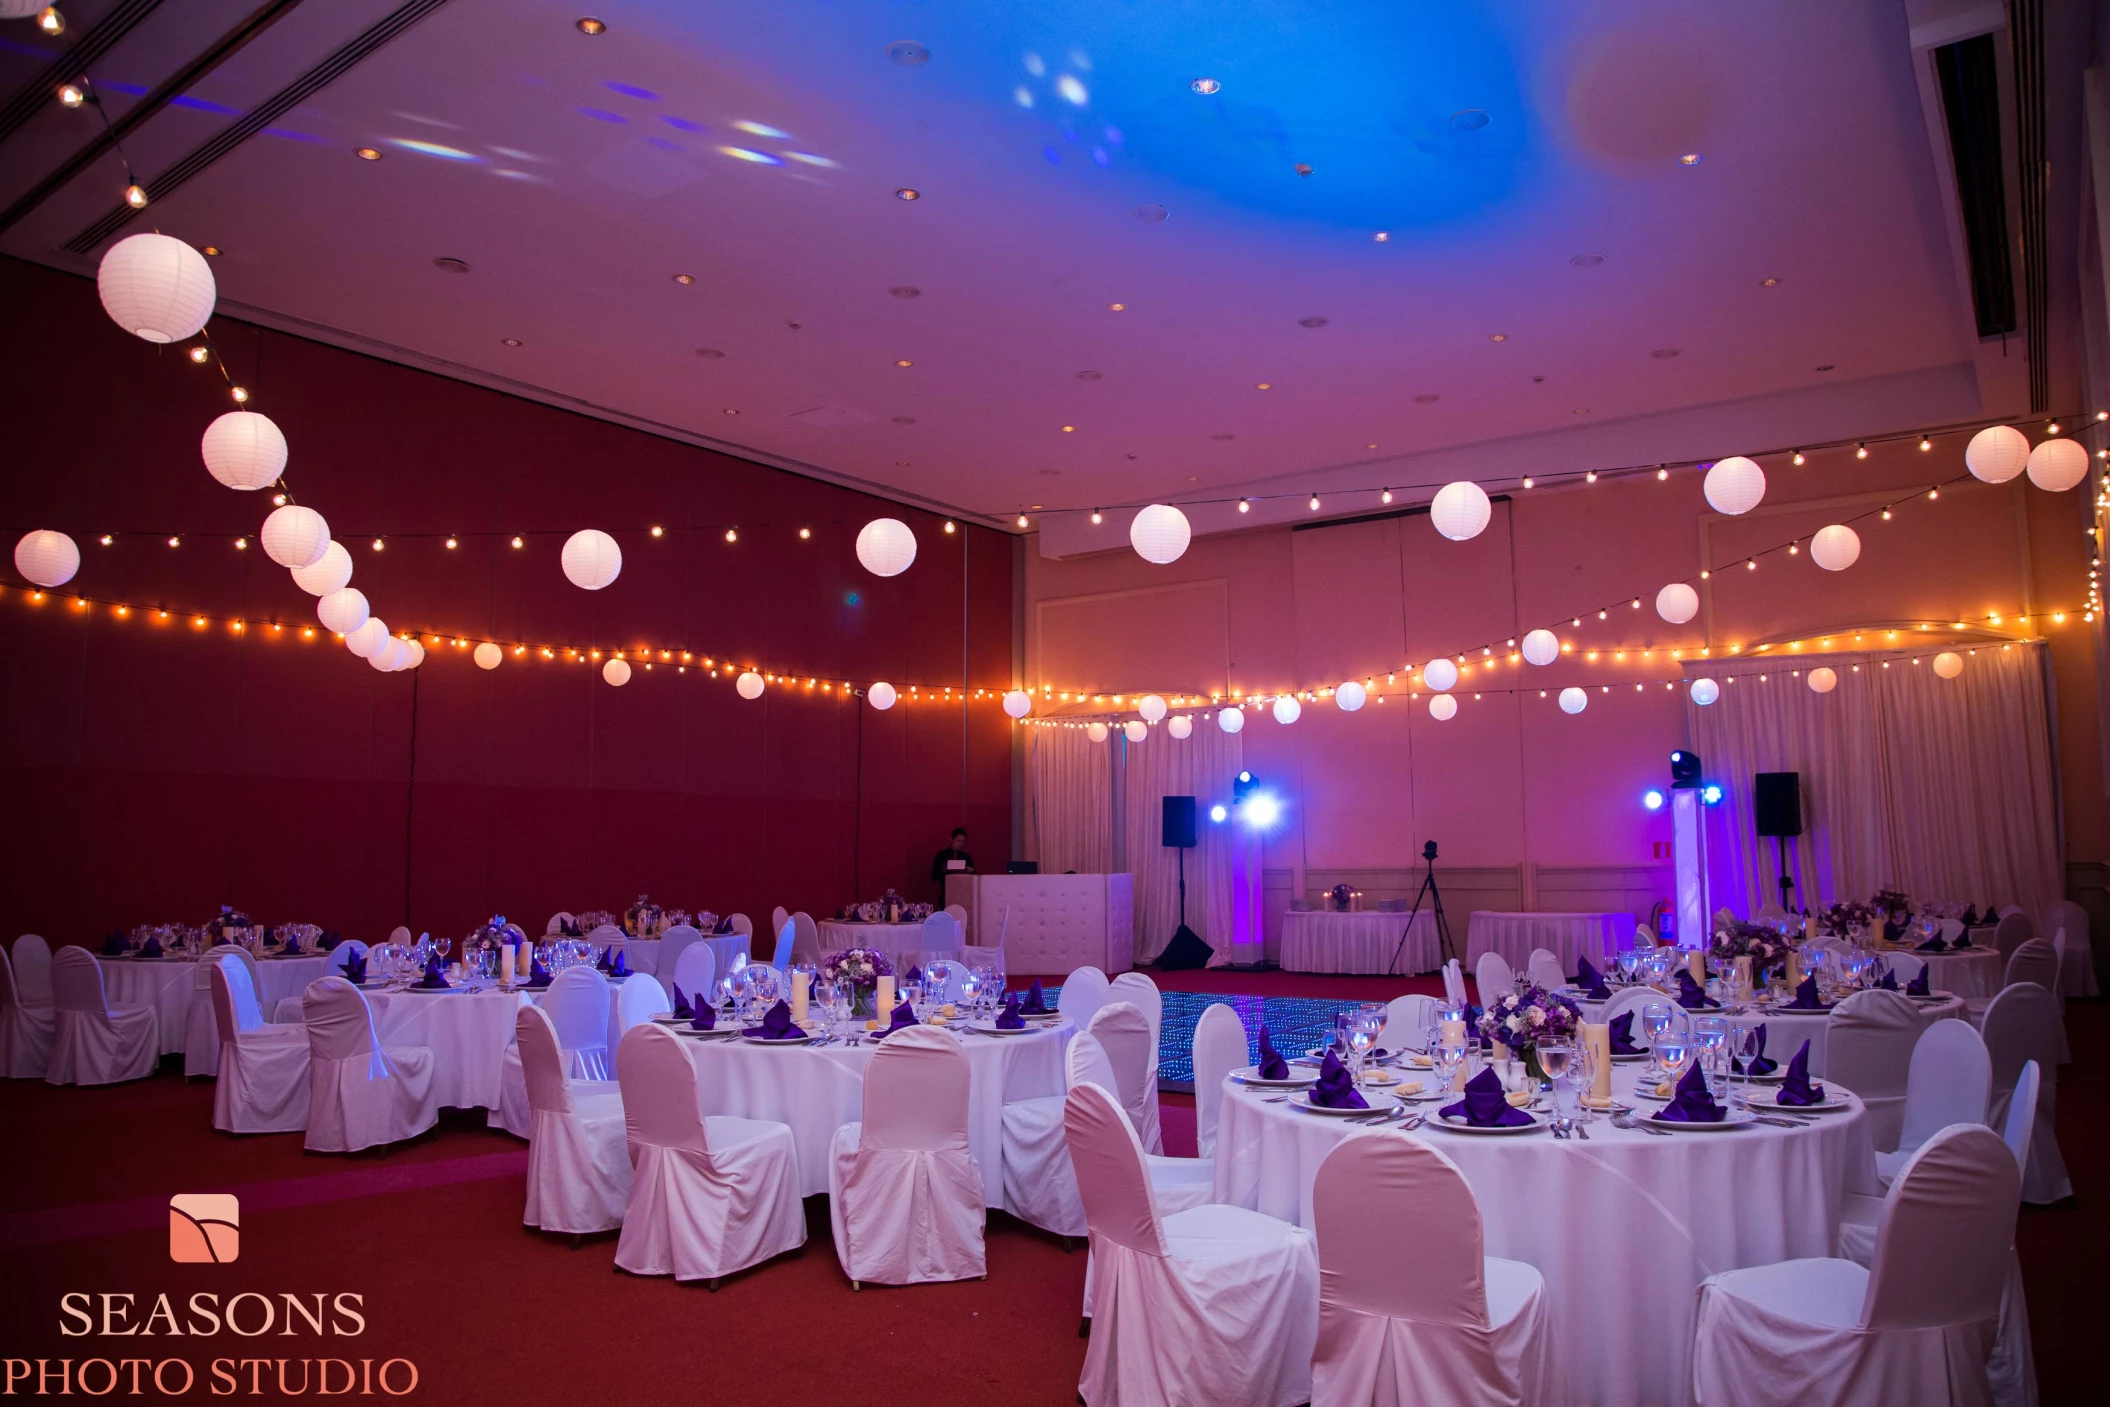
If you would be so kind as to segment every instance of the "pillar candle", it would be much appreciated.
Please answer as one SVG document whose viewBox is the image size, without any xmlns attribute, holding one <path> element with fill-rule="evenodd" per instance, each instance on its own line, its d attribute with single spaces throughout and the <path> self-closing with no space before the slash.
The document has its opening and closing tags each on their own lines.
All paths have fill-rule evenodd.
<svg viewBox="0 0 2110 1407">
<path fill-rule="evenodd" d="M 1753 989 L 1753 960 L 1748 954 L 1735 958 L 1735 968 L 1736 982 L 1741 991 L 1748 993 Z"/>
<path fill-rule="evenodd" d="M 523 939 L 519 945 L 515 965 L 517 974 L 522 982 L 532 979 L 534 949 L 532 940 Z"/>
<path fill-rule="evenodd" d="M 809 1018 L 809 974 L 802 970 L 793 972 L 792 1017 L 794 1022 L 802 1024 Z"/>
<path fill-rule="evenodd" d="M 1786 954 L 1786 985 L 1791 991 L 1800 986 L 1802 974 L 1799 950 L 1791 947 Z"/>
<path fill-rule="evenodd" d="M 1465 1043 L 1465 1023 L 1461 1018 L 1442 1021 L 1440 1029 L 1440 1038 L 1446 1047 L 1463 1047 Z"/>
<path fill-rule="evenodd" d="M 1706 980 L 1705 954 L 1697 948 L 1688 952 L 1687 966 L 1694 981 L 1704 988 Z"/>
<path fill-rule="evenodd" d="M 1581 1027 L 1585 1044 L 1591 1053 L 1593 1075 L 1590 1091 L 1592 1101 L 1609 1100 L 1611 1092 L 1611 1077 L 1612 1065 L 1608 1024 L 1584 1022 Z"/>
<path fill-rule="evenodd" d="M 513 983 L 515 974 L 515 951 L 509 944 L 500 948 L 501 983 L 509 986 Z"/>
<path fill-rule="evenodd" d="M 1501 1040 L 1496 1040 L 1491 1043 L 1492 1047 L 1490 1060 L 1495 1063 L 1506 1063 L 1510 1057 L 1508 1047 Z"/>
<path fill-rule="evenodd" d="M 894 979 L 890 976 L 882 976 L 877 979 L 875 1014 L 878 1021 L 884 1024 L 890 1020 L 894 1002 Z"/>
</svg>

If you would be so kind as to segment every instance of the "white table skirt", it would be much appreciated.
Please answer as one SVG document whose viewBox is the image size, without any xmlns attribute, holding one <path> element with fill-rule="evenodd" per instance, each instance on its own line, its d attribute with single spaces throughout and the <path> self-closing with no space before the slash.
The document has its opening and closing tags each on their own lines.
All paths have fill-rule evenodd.
<svg viewBox="0 0 2110 1407">
<path fill-rule="evenodd" d="M 1282 916 L 1280 963 L 1284 970 L 1303 973 L 1410 974 L 1434 972 L 1441 967 L 1440 946 L 1432 911 L 1426 907 L 1412 916 L 1412 931 L 1408 933 L 1409 913 L 1376 912 L 1290 911 Z M 1403 948 L 1401 934 L 1408 934 Z"/>
<path fill-rule="evenodd" d="M 1558 1367 L 1568 1386 L 1561 1403 L 1679 1405 L 1690 1401 L 1690 1358 L 1697 1284 L 1716 1271 L 1831 1255 L 1842 1192 L 1875 1190 L 1873 1151 L 1865 1110 L 1816 1117 L 1808 1128 L 1787 1130 L 1758 1125 L 1731 1132 L 1654 1134 L 1614 1129 L 1602 1115 L 1590 1127 L 1590 1141 L 1556 1141 L 1543 1132 L 1505 1138 L 1424 1130 L 1412 1135 L 1438 1147 L 1458 1165 L 1478 1198 L 1487 1255 L 1527 1261 L 1545 1275 Z M 1275 1103 L 1227 1079 L 1215 1159 L 1214 1198 L 1309 1227 L 1313 1178 L 1324 1155 L 1360 1126 Z M 1621 1067 L 1614 1075 L 1616 1092 L 1631 1091 L 1633 1067 Z"/>
<path fill-rule="evenodd" d="M 617 945 L 625 950 L 627 964 L 631 971 L 647 973 L 658 977 L 664 988 L 671 981 L 672 973 L 660 976 L 659 961 L 663 938 L 647 939 L 628 939 Z M 735 933 L 724 935 L 706 935 L 698 941 L 708 945 L 714 953 L 716 973 L 722 974 L 732 969 L 739 954 L 753 954 L 754 942 L 748 936 Z M 773 954 L 773 945 L 765 945 L 763 957 Z"/>
<path fill-rule="evenodd" d="M 1763 1021 L 1767 1026 L 1767 1057 L 1785 1066 L 1806 1038 L 1810 1043 L 1809 1073 L 1821 1077 L 1825 1072 L 1829 1013 L 1774 1010 L 1731 1013 L 1737 1020 Z M 1943 1018 L 1966 1018 L 1966 1006 L 1961 997 L 1950 995 L 1940 1001 L 1915 1004 L 1921 1030 Z M 1602 1002 L 1580 1001 L 1585 1018 L 1593 1022 L 1601 1019 Z M 1634 1033 L 1635 1044 L 1646 1044 L 1646 1037 L 1640 1030 L 1637 1016 Z"/>
<path fill-rule="evenodd" d="M 1565 974 L 1574 975 L 1579 957 L 1586 956 L 1601 970 L 1606 968 L 1613 955 L 1632 946 L 1637 921 L 1629 913 L 1519 913 L 1475 911 L 1470 915 L 1463 969 L 1470 976 L 1480 956 L 1489 950 L 1500 953 L 1514 971 L 1525 972 L 1533 949 L 1544 948 L 1558 956 Z"/>
<path fill-rule="evenodd" d="M 817 922 L 818 940 L 823 955 L 854 947 L 873 949 L 886 953 L 894 964 L 897 974 L 904 971 L 924 947 L 924 930 L 921 922 L 900 924 L 862 923 L 830 919 Z"/>
<path fill-rule="evenodd" d="M 685 1041 L 698 1071 L 700 1113 L 774 1120 L 790 1126 L 797 1152 L 801 1196 L 828 1192 L 828 1150 L 837 1126 L 862 1120 L 862 1074 L 876 1050 L 875 1045 L 767 1048 L 735 1038 Z M 1068 1021 L 1019 1037 L 964 1036 L 962 1045 L 970 1066 L 969 1144 L 982 1176 L 987 1207 L 1002 1205 L 1002 1104 L 1064 1093 L 1063 1057 L 1074 1027 Z"/>
<path fill-rule="evenodd" d="M 104 974 L 105 1000 L 113 1007 L 154 1007 L 158 1015 L 158 1051 L 163 1054 L 184 1052 L 193 999 L 202 998 L 209 1003 L 209 995 L 196 992 L 197 958 L 150 960 L 97 957 Z M 300 994 L 311 981 L 322 975 L 328 959 L 324 955 L 289 958 L 262 958 L 256 961 L 260 1008 L 270 1012 L 281 997 Z"/>
<path fill-rule="evenodd" d="M 1982 948 L 1974 935 L 1972 948 L 1961 952 L 1915 953 L 1910 945 L 1878 951 L 1910 952 L 1926 961 L 1930 970 L 1930 984 L 1934 990 L 1951 992 L 1961 997 L 1989 999 L 2002 989 L 2005 975 L 2005 960 L 1988 939 Z"/>
</svg>

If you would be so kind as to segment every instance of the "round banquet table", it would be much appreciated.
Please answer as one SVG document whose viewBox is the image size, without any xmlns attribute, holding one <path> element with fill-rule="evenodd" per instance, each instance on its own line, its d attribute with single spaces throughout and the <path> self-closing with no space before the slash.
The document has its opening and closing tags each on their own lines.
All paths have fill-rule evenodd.
<svg viewBox="0 0 2110 1407">
<path fill-rule="evenodd" d="M 103 972 L 106 1001 L 113 1007 L 154 1007 L 158 1017 L 158 1049 L 161 1054 L 183 1053 L 193 1000 L 206 995 L 196 992 L 197 961 L 195 957 L 151 959 L 97 957 Z M 308 955 L 290 958 L 264 957 L 256 961 L 260 1008 L 270 1012 L 281 997 L 296 996 L 312 981 L 323 974 L 328 960 L 326 955 Z"/>
<path fill-rule="evenodd" d="M 1442 965 L 1433 909 L 1423 908 L 1419 913 L 1366 911 L 1288 911 L 1282 917 L 1280 964 L 1285 971 L 1312 973 L 1407 974 L 1434 972 Z"/>
<path fill-rule="evenodd" d="M 672 980 L 671 971 L 661 978 L 659 973 L 659 956 L 662 948 L 663 938 L 626 939 L 615 945 L 626 951 L 626 962 L 631 971 L 647 973 L 660 978 L 664 987 Z M 734 967 L 739 956 L 753 952 L 753 941 L 749 936 L 735 932 L 721 935 L 705 935 L 697 941 L 709 946 L 714 954 L 716 972 L 722 975 Z"/>
<path fill-rule="evenodd" d="M 771 1047 L 737 1038 L 684 1039 L 698 1072 L 699 1112 L 776 1121 L 789 1125 L 795 1143 L 802 1197 L 829 1191 L 828 1161 L 831 1141 L 838 1126 L 862 1120 L 862 1077 L 877 1048 L 876 1044 Z M 1002 1205 L 1002 1105 L 1009 1102 L 1064 1093 L 1063 1058 L 1074 1027 L 1065 1020 L 1028 1034 L 1012 1036 L 961 1035 L 970 1070 L 969 1145 L 979 1167 L 989 1208 Z"/>
<path fill-rule="evenodd" d="M 1575 973 L 1580 957 L 1586 956 L 1602 970 L 1616 953 L 1632 946 L 1637 923 L 1631 913 L 1558 913 L 1473 911 L 1469 917 L 1463 969 L 1471 974 L 1482 952 L 1499 952 L 1514 971 L 1526 972 L 1533 949 L 1544 948 L 1558 956 L 1564 973 Z"/>
<path fill-rule="evenodd" d="M 1805 1039 L 1810 1042 L 1809 1070 L 1812 1075 L 1824 1075 L 1830 1012 L 1800 1012 L 1783 1009 L 1752 1008 L 1745 1010 L 1716 1011 L 1739 1021 L 1763 1021 L 1767 1027 L 1766 1057 L 1785 1066 Z M 1921 1031 L 1943 1018 L 1967 1019 L 1966 1004 L 1960 996 L 1938 991 L 1934 1000 L 1914 1001 Z M 1604 1002 L 1577 999 L 1586 1020 L 1600 1021 Z M 1647 1043 L 1637 1020 L 1633 1039 L 1638 1046 Z M 1672 994 L 1665 994 L 1664 1000 L 1672 1000 Z"/>
<path fill-rule="evenodd" d="M 1909 953 L 1926 961 L 1931 972 L 1930 983 L 1934 990 L 1954 993 L 1958 997 L 1988 999 L 1998 994 L 2004 984 L 2005 959 L 1989 940 L 1981 948 L 1974 937 L 1972 948 L 1961 951 L 1934 952 L 1918 952 L 1909 945 L 1899 946 L 1877 945 L 1876 952 Z"/>
<path fill-rule="evenodd" d="M 1637 1404 L 1689 1403 L 1696 1292 L 1701 1279 L 1719 1271 L 1831 1254 L 1843 1192 L 1876 1192 L 1870 1122 L 1857 1099 L 1852 1110 L 1813 1117 L 1804 1129 L 1753 1125 L 1730 1131 L 1658 1135 L 1614 1128 L 1602 1114 L 1589 1127 L 1590 1140 L 1557 1141 L 1543 1130 L 1516 1136 L 1468 1135 L 1424 1128 L 1411 1135 L 1439 1148 L 1459 1167 L 1479 1202 L 1486 1254 L 1529 1262 L 1546 1278 L 1558 1367 L 1569 1388 L 1562 1402 Z M 1362 1126 L 1307 1112 L 1227 1079 L 1215 1156 L 1214 1198 L 1309 1227 L 1314 1176 L 1327 1152 Z M 1630 1094 L 1636 1067 L 1615 1069 L 1614 1094 Z M 1397 1214 L 1412 1218 L 1417 1208 L 1403 1204 Z M 1433 1116 L 1440 1103 L 1415 1106 Z"/>
<path fill-rule="evenodd" d="M 924 949 L 924 928 L 921 922 L 892 924 L 859 922 L 829 919 L 817 923 L 819 942 L 823 955 L 854 947 L 862 947 L 884 952 L 894 964 L 898 974 Z"/>
</svg>

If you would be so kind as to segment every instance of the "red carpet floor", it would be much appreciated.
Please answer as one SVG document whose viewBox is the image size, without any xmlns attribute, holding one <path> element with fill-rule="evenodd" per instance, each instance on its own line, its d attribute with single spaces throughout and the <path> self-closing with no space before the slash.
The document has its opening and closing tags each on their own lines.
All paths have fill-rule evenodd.
<svg viewBox="0 0 2110 1407">
<path fill-rule="evenodd" d="M 245 1400 L 255 1371 L 264 1400 L 278 1399 L 279 1360 L 297 1389 L 304 1359 L 405 1359 L 418 1370 L 417 1400 L 578 1407 L 582 1404 L 776 1400 L 842 1401 L 879 1394 L 917 1404 L 1071 1404 L 1084 1344 L 1076 1337 L 1085 1255 L 997 1214 L 990 1219 L 988 1282 L 852 1292 L 831 1253 L 824 1199 L 807 1203 L 811 1239 L 803 1253 L 727 1281 L 718 1293 L 614 1271 L 612 1235 L 577 1247 L 521 1229 L 523 1146 L 466 1115 L 448 1115 L 437 1132 L 385 1156 L 307 1156 L 297 1135 L 228 1139 L 209 1130 L 212 1087 L 165 1073 L 130 1086 L 63 1091 L 28 1081 L 0 1082 L 0 1126 L 7 1134 L 0 1191 L 0 1358 L 44 1360 L 188 1359 L 199 1376 L 190 1398 L 207 1399 L 211 1361 L 226 1360 Z M 2110 1003 L 2074 1003 L 2068 1020 L 2078 1063 L 2062 1072 L 2059 1134 L 2079 1195 L 2064 1208 L 2024 1211 L 2020 1230 L 2043 1402 L 2100 1401 L 2092 1336 L 2098 1317 L 2093 1251 L 2110 1242 L 2103 1120 L 2110 1111 L 2110 1076 L 2097 1060 L 2110 1034 Z M 164 1293 L 181 1309 L 192 1295 L 358 1295 L 366 1330 L 355 1337 L 315 1336 L 304 1323 L 260 1337 L 64 1337 L 61 1294 L 130 1296 L 135 1325 Z M 240 1259 L 228 1266 L 171 1264 L 164 1226 L 169 1194 L 234 1191 L 242 1200 Z M 1399 981 L 1202 973 L 1171 978 L 1184 988 L 1286 995 L 1397 995 Z M 1192 1152 L 1192 1100 L 1164 1098 L 1168 1151 Z M 252 1328 L 262 1306 L 249 1300 L 241 1322 Z M 919 1367 L 936 1357 L 948 1367 L 934 1376 Z"/>
</svg>

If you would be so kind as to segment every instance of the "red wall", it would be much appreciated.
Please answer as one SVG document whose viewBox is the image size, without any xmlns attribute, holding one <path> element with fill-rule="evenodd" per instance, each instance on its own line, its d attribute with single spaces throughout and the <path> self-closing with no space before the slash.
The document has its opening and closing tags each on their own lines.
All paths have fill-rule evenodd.
<svg viewBox="0 0 2110 1407">
<path fill-rule="evenodd" d="M 121 333 L 101 311 L 91 282 L 0 259 L 0 301 L 16 334 L 0 341 L 0 369 L 11 394 L 0 499 L 7 544 L 37 526 L 67 530 L 83 548 L 82 572 L 58 594 L 32 605 L 9 561 L 0 598 L 0 929 L 72 940 L 143 922 L 202 921 L 224 901 L 266 922 L 309 921 L 368 939 L 396 923 L 456 934 L 496 911 L 535 929 L 557 908 L 622 907 L 643 890 L 663 905 L 767 915 L 774 904 L 818 913 L 890 885 L 927 899 L 929 856 L 963 823 L 982 857 L 1009 855 L 1010 726 L 993 701 L 872 708 L 798 686 L 742 701 L 728 678 L 659 665 L 612 689 L 592 666 L 513 657 L 488 674 L 449 643 L 417 670 L 384 676 L 316 629 L 310 598 L 256 547 L 232 547 L 270 511 L 267 496 L 224 490 L 202 468 L 199 436 L 231 403 L 215 371 Z M 1012 668 L 1012 542 L 791 474 L 220 318 L 211 327 L 237 377 L 290 440 L 289 484 L 353 551 L 358 585 L 393 629 L 609 649 L 651 644 L 799 675 L 960 686 L 964 656 L 971 685 L 1005 688 Z M 572 588 L 557 565 L 564 534 L 587 525 L 614 531 L 625 552 L 621 579 L 598 594 Z M 921 544 L 914 567 L 891 581 L 863 572 L 852 550 L 857 527 L 883 512 L 906 519 Z M 75 605 L 70 594 L 246 618 L 247 630 Z M 853 820 L 859 721 L 863 731 L 861 836 Z"/>
</svg>

